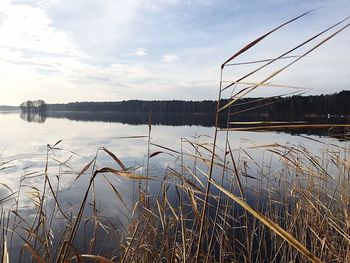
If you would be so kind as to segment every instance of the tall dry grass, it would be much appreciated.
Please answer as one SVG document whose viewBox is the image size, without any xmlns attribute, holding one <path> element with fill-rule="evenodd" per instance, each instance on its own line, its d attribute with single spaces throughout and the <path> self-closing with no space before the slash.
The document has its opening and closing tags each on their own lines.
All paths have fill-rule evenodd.
<svg viewBox="0 0 350 263">
<path fill-rule="evenodd" d="M 212 188 L 208 196 L 207 215 L 203 224 L 203 238 L 198 260 L 210 262 L 304 262 L 308 259 L 315 262 L 348 262 L 350 255 L 350 225 L 349 210 L 350 164 L 348 159 L 349 148 L 326 144 L 318 142 L 324 149 L 319 157 L 301 145 L 265 145 L 237 148 L 218 149 L 213 168 L 214 174 L 211 180 Z M 153 177 L 151 171 L 148 177 L 123 169 L 123 163 L 113 154 L 105 149 L 115 161 L 117 167 L 93 167 L 95 159 L 84 167 L 75 177 L 90 176 L 90 181 L 77 212 L 73 214 L 58 207 L 59 192 L 51 190 L 47 179 L 46 188 L 32 193 L 36 202 L 36 216 L 30 220 L 25 217 L 25 212 L 15 207 L 2 213 L 2 233 L 3 245 L 9 247 L 12 232 L 22 241 L 21 260 L 25 261 L 30 257 L 39 262 L 85 262 L 88 258 L 100 262 L 189 262 L 196 260 L 195 255 L 198 247 L 199 229 L 202 221 L 201 212 L 204 208 L 205 186 L 208 181 L 211 162 L 211 139 L 203 138 L 192 140 L 183 140 L 181 159 L 173 152 L 177 160 L 177 169 L 169 167 L 164 177 Z M 106 175 L 105 179 L 115 195 L 129 210 L 129 222 L 127 228 L 123 231 L 118 224 L 100 214 L 96 205 L 92 205 L 93 212 L 88 215 L 83 212 L 89 208 L 87 204 L 94 204 L 96 196 L 91 194 L 93 190 L 93 183 L 97 176 L 102 176 L 106 173 L 140 182 L 135 202 L 130 208 L 115 184 Z M 85 224 L 90 224 L 92 231 L 88 232 L 85 238 L 87 246 L 84 251 L 75 237 Z M 159 190 L 151 192 L 146 196 L 145 181 L 153 182 L 159 186 Z M 66 224 L 58 231 L 50 227 L 52 220 L 61 220 Z M 102 254 L 95 254 L 102 246 L 110 243 L 116 246 Z M 256 151 L 264 153 L 265 157 L 262 163 L 252 157 Z M 150 157 L 150 161 L 170 151 L 163 148 Z M 45 205 L 44 199 L 50 199 L 55 202 L 54 209 L 50 206 Z M 96 244 L 97 235 L 103 235 L 106 243 Z"/>
</svg>

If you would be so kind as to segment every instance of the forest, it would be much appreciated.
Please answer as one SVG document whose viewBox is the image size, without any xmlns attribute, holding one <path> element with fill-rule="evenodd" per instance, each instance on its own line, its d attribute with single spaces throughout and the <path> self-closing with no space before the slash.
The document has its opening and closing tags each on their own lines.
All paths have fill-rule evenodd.
<svg viewBox="0 0 350 263">
<path fill-rule="evenodd" d="M 244 98 L 238 103 L 231 107 L 230 111 L 232 115 L 247 116 L 261 116 L 275 118 L 295 118 L 299 116 L 315 117 L 326 116 L 348 116 L 350 113 L 350 91 L 344 91 L 338 93 L 326 95 L 299 96 L 264 98 Z M 76 102 L 64 104 L 47 104 L 47 111 L 67 111 L 112 112 L 122 112 L 155 113 L 214 114 L 216 107 L 216 101 L 206 100 L 202 101 L 160 100 L 145 101 L 143 100 L 127 100 L 129 101 L 87 102 Z M 221 106 L 229 100 L 224 99 L 220 102 Z"/>
</svg>

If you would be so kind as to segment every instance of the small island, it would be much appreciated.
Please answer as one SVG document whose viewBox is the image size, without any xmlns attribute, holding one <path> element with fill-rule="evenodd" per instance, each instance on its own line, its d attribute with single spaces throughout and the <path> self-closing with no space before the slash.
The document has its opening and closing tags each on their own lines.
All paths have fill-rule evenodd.
<svg viewBox="0 0 350 263">
<path fill-rule="evenodd" d="M 34 113 L 44 113 L 47 111 L 47 107 L 45 101 L 43 100 L 32 100 L 34 101 L 29 100 L 28 101 L 21 103 L 20 108 L 21 112 Z"/>
<path fill-rule="evenodd" d="M 40 100 L 29 100 L 25 102 L 24 102 L 19 106 L 20 108 L 20 117 L 24 120 L 29 122 L 44 123 L 46 119 L 47 115 L 47 106 L 45 102 L 46 101 Z"/>
</svg>

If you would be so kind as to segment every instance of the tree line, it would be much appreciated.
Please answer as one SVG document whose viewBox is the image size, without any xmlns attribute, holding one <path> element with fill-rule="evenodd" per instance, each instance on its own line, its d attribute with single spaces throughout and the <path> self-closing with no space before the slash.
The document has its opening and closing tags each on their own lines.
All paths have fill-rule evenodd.
<svg viewBox="0 0 350 263">
<path fill-rule="evenodd" d="M 262 98 L 243 98 L 236 103 L 229 109 L 231 114 L 238 117 L 247 116 L 262 116 L 268 118 L 279 118 L 283 117 L 296 118 L 299 116 L 323 116 L 332 115 L 339 116 L 343 115 L 345 116 L 350 115 L 350 91 L 343 91 L 335 94 L 304 96 L 276 97 L 266 99 Z M 168 113 L 191 114 L 215 114 L 216 108 L 216 101 L 207 100 L 201 101 L 192 101 L 170 100 L 157 101 L 129 100 L 128 101 L 88 102 L 76 102 L 64 104 L 48 104 L 47 109 L 51 111 L 69 111 L 110 112 L 131 113 L 135 112 L 142 113 Z M 229 100 L 224 98 L 219 105 L 225 105 Z M 228 114 L 225 110 L 224 114 Z"/>
</svg>

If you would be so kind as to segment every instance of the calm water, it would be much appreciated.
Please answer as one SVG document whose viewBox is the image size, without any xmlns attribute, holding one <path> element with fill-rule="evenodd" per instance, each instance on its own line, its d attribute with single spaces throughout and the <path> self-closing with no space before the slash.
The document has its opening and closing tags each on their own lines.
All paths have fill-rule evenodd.
<svg viewBox="0 0 350 263">
<path fill-rule="evenodd" d="M 23 187 L 20 202 L 20 207 L 29 219 L 35 212 L 32 208 L 33 197 L 29 194 L 33 191 L 33 186 L 41 190 L 43 183 L 43 173 L 46 161 L 47 144 L 53 145 L 60 140 L 63 140 L 56 146 L 60 149 L 49 152 L 48 172 L 54 188 L 59 187 L 60 191 L 58 197 L 64 211 L 77 210 L 76 206 L 81 200 L 88 184 L 88 178 L 86 174 L 75 182 L 76 176 L 94 157 L 98 148 L 103 146 L 111 151 L 128 167 L 141 167 L 137 170 L 141 172 L 146 163 L 147 149 L 147 137 L 125 138 L 135 136 L 148 136 L 148 124 L 137 124 L 135 119 L 129 124 L 110 121 L 97 121 L 92 117 L 80 119 L 76 116 L 74 117 L 61 115 L 53 117 L 41 118 L 35 120 L 27 118 L 16 113 L 10 114 L 0 114 L 0 151 L 2 155 L 0 161 L 13 160 L 9 169 L 0 171 L 0 177 L 1 183 L 5 184 L 15 191 L 18 189 L 20 178 L 27 177 L 22 182 Z M 245 147 L 275 143 L 293 145 L 303 144 L 311 151 L 318 152 L 322 151 L 322 144 L 296 135 L 272 132 L 259 133 L 253 132 L 231 132 L 230 137 L 230 142 L 233 148 Z M 181 138 L 189 138 L 201 135 L 212 136 L 214 131 L 213 127 L 182 125 L 178 126 L 162 125 L 152 125 L 151 138 L 152 142 L 181 152 Z M 114 216 L 120 209 L 125 210 L 121 204 L 115 197 L 111 188 L 107 185 L 106 180 L 101 177 L 96 179 L 96 197 L 98 209 L 106 216 Z M 179 159 L 165 154 L 160 154 L 151 159 L 150 173 L 154 176 L 163 176 L 166 166 L 176 167 L 179 163 Z M 127 205 L 131 207 L 135 197 L 135 182 L 110 176 L 109 180 L 117 186 Z M 106 166 L 118 168 L 116 164 L 107 154 L 100 152 L 97 164 L 100 168 Z M 248 153 L 259 162 L 269 157 L 265 151 L 251 149 Z M 334 143 L 346 145 L 348 142 L 340 142 L 333 138 L 309 135 L 309 137 L 322 141 L 328 144 Z M 9 192 L 6 188 L 0 186 L 0 199 Z M 219 138 L 219 147 L 223 147 L 223 140 L 225 133 L 220 133 Z M 193 147 L 184 144 L 184 149 L 193 153 Z M 127 222 L 127 216 L 120 216 L 119 221 L 123 223 Z M 155 146 L 151 146 L 151 152 L 162 150 Z M 212 141 L 208 137 L 202 136 L 198 140 Z M 151 183 L 151 188 L 156 189 L 159 185 Z M 241 159 L 250 158 L 242 154 Z"/>
<path fill-rule="evenodd" d="M 26 118 L 16 113 L 0 114 L 0 152 L 2 152 L 2 161 L 12 160 L 12 168 L 0 172 L 2 182 L 14 189 L 18 186 L 20 176 L 30 172 L 44 170 L 46 160 L 47 144 L 53 145 L 60 140 L 63 141 L 57 146 L 61 149 L 50 152 L 49 171 L 53 174 L 58 173 L 59 166 L 56 160 L 66 162 L 66 167 L 60 165 L 63 172 L 67 170 L 78 172 L 94 157 L 98 148 L 103 146 L 111 151 L 128 166 L 144 166 L 147 154 L 147 138 L 125 138 L 135 136 L 148 136 L 148 124 L 136 124 L 137 120 L 143 121 L 132 116 L 129 122 L 134 124 L 125 124 L 127 117 L 123 117 L 123 123 L 107 121 L 95 121 L 101 119 L 90 114 L 82 120 L 76 120 L 81 115 L 73 115 L 75 120 L 72 120 L 72 115 L 65 116 L 60 114 L 54 118 L 49 117 L 28 122 Z M 245 147 L 275 143 L 286 144 L 304 144 L 307 148 L 317 152 L 322 150 L 322 145 L 302 137 L 285 133 L 267 132 L 262 133 L 252 132 L 231 132 L 230 141 L 233 148 Z M 152 125 L 151 138 L 152 142 L 181 152 L 181 138 L 191 138 L 200 135 L 213 136 L 214 127 L 206 127 L 195 125 L 181 125 L 177 126 L 163 125 Z M 164 155 L 159 155 L 151 161 L 154 171 L 159 171 L 167 165 L 174 165 L 174 158 Z M 106 154 L 100 153 L 98 160 L 100 166 L 115 165 Z M 62 189 L 69 186 L 76 176 L 68 174 L 62 177 L 61 184 Z M 328 143 L 347 144 L 332 138 L 309 135 L 309 137 Z M 257 151 L 253 151 L 254 158 L 262 158 L 262 153 Z M 218 142 L 222 148 L 224 133 L 220 133 Z M 33 183 L 40 185 L 41 178 L 32 178 Z M 159 147 L 151 146 L 151 152 L 160 151 Z M 190 146 L 185 145 L 185 149 L 193 152 Z M 208 143 L 212 140 L 202 136 Z M 166 118 L 168 124 L 172 119 Z M 181 122 L 177 120 L 175 124 Z M 120 184 L 121 189 L 124 184 Z"/>
<path fill-rule="evenodd" d="M 11 174 L 11 181 L 20 175 L 21 171 L 27 166 L 42 168 L 45 162 L 47 144 L 54 145 L 57 141 L 62 140 L 59 146 L 62 150 L 54 152 L 53 156 L 75 156 L 69 163 L 78 169 L 91 160 L 99 147 L 104 146 L 113 152 L 128 165 L 143 164 L 147 151 L 147 138 L 137 138 L 129 139 L 125 137 L 148 136 L 148 126 L 144 117 L 135 115 L 125 116 L 118 115 L 113 117 L 112 113 L 101 115 L 102 114 L 52 113 L 53 117 L 35 117 L 21 116 L 17 113 L 0 113 L 0 152 L 2 152 L 2 161 L 14 159 L 11 163 L 16 166 L 2 173 Z M 181 138 L 190 138 L 197 135 L 204 135 L 213 136 L 214 127 L 208 127 L 211 122 L 204 122 L 204 126 L 198 125 L 205 116 L 196 117 L 195 119 L 185 116 L 172 118 L 164 117 L 156 117 L 156 123 L 164 123 L 168 125 L 152 125 L 151 135 L 152 142 L 180 151 Z M 287 144 L 293 144 L 304 143 L 316 151 L 320 145 L 297 135 L 293 135 L 280 132 L 231 132 L 230 137 L 231 146 L 238 148 L 242 143 L 247 145 L 276 143 Z M 307 135 L 311 138 L 315 138 L 327 143 L 339 143 L 338 140 L 324 136 Z M 153 147 L 150 152 L 160 149 Z M 69 150 L 76 154 L 69 154 Z M 219 142 L 223 136 L 219 136 Z"/>
</svg>

